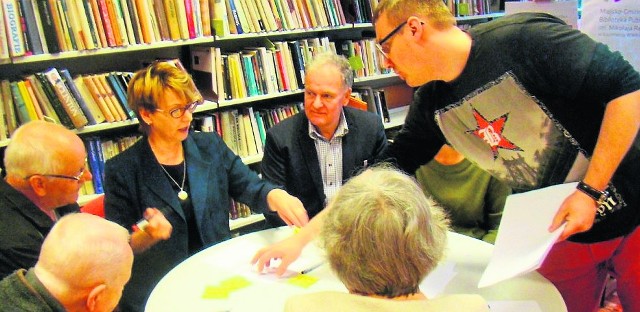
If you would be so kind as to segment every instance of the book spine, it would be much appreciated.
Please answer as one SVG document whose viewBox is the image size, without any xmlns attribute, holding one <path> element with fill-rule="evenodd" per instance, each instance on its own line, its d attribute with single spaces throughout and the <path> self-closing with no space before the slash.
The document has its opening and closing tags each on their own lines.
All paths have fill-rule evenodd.
<svg viewBox="0 0 640 312">
<path fill-rule="evenodd" d="M 92 181 L 94 186 L 95 193 L 104 193 L 103 185 L 102 183 L 103 169 L 102 154 L 99 139 L 95 138 L 90 138 L 86 144 L 85 144 L 88 148 L 88 160 L 91 172 L 93 177 Z"/>
<path fill-rule="evenodd" d="M 193 13 L 192 0 L 176 0 L 179 1 L 183 1 L 184 3 L 186 20 L 187 22 L 187 27 L 189 38 L 192 39 L 196 37 L 195 26 L 195 22 L 193 17 Z"/>
<path fill-rule="evenodd" d="M 15 106 L 15 110 L 17 114 L 17 119 L 19 124 L 23 124 L 31 120 L 26 104 L 19 89 L 18 82 L 14 81 L 10 82 L 10 86 L 13 102 Z"/>
<path fill-rule="evenodd" d="M 34 12 L 34 8 L 30 0 L 20 0 L 20 6 L 24 16 L 24 21 L 26 25 L 25 31 L 30 43 L 33 54 L 43 54 L 44 52 L 42 42 L 40 38 L 37 26 L 36 17 Z"/>
<path fill-rule="evenodd" d="M 107 42 L 110 47 L 116 46 L 115 36 L 113 28 L 110 17 L 108 12 L 108 8 L 106 0 L 97 0 L 99 10 L 101 19 L 102 19 L 104 31 L 105 31 L 105 35 Z"/>
<path fill-rule="evenodd" d="M 76 100 L 82 111 L 86 117 L 89 125 L 95 125 L 97 122 L 87 105 L 84 99 L 77 88 L 68 70 L 66 69 L 59 69 L 59 73 L 63 81 L 73 96 Z"/>
<path fill-rule="evenodd" d="M 106 101 L 103 94 L 99 90 L 95 84 L 94 80 L 89 76 L 83 76 L 82 79 L 94 100 L 98 106 L 103 115 L 108 122 L 112 122 L 117 121 L 113 114 Z"/>
<path fill-rule="evenodd" d="M 83 127 L 88 124 L 88 121 L 79 105 L 75 100 L 71 93 L 64 83 L 58 71 L 54 67 L 49 69 L 43 73 L 50 83 L 68 115 L 73 123 L 74 127 L 78 129 Z"/>
<path fill-rule="evenodd" d="M 4 11 L 5 27 L 7 32 L 9 52 L 11 57 L 16 57 L 25 55 L 26 51 L 25 52 L 24 38 L 18 5 L 16 0 L 2 0 L 3 9 Z"/>
<path fill-rule="evenodd" d="M 38 72 L 34 74 L 39 81 L 45 94 L 49 100 L 56 114 L 60 120 L 61 124 L 70 129 L 74 129 L 74 125 L 71 119 L 64 109 L 60 100 L 55 93 L 52 86 L 43 73 Z"/>
<path fill-rule="evenodd" d="M 37 0 L 38 10 L 40 14 L 39 16 L 43 29 L 44 38 L 46 43 L 48 52 L 51 53 L 57 53 L 61 51 L 56 33 L 54 21 L 51 15 L 51 11 L 47 0 Z"/>
<path fill-rule="evenodd" d="M 179 21 L 177 13 L 176 8 L 175 0 L 164 0 L 163 3 L 168 26 L 169 28 L 169 32 L 171 40 L 178 40 L 181 38 L 180 35 Z"/>
<path fill-rule="evenodd" d="M 123 87 L 118 80 L 116 73 L 110 73 L 105 75 L 106 80 L 110 85 L 114 93 L 120 104 L 129 118 L 133 119 L 137 117 L 135 112 L 129 107 L 127 100 L 127 95 L 126 91 Z"/>
</svg>

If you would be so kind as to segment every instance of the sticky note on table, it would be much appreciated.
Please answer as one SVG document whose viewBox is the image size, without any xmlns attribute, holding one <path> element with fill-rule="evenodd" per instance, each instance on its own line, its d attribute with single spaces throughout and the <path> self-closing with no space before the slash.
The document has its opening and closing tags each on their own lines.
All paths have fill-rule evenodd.
<svg viewBox="0 0 640 312">
<path fill-rule="evenodd" d="M 295 276 L 288 279 L 288 283 L 297 286 L 301 287 L 306 288 L 310 287 L 318 281 L 318 278 L 309 275 L 303 274 L 299 274 Z"/>
<path fill-rule="evenodd" d="M 232 277 L 220 282 L 219 286 L 227 289 L 231 292 L 248 286 L 252 283 L 245 278 L 240 276 L 235 276 L 237 277 Z"/>
<path fill-rule="evenodd" d="M 202 295 L 203 300 L 204 299 L 225 299 L 229 297 L 229 290 L 226 288 L 218 286 L 207 286 L 204 291 Z"/>
</svg>

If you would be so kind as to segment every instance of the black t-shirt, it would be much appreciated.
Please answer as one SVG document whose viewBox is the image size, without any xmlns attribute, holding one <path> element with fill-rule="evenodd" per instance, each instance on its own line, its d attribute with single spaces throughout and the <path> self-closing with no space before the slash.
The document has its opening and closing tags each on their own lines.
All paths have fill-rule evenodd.
<svg viewBox="0 0 640 312">
<path fill-rule="evenodd" d="M 541 13 L 523 13 L 503 17 L 495 21 L 479 25 L 469 31 L 473 41 L 469 60 L 461 75 L 451 82 L 436 81 L 428 83 L 417 90 L 404 126 L 389 150 L 389 156 L 397 159 L 399 165 L 407 172 L 414 172 L 418 166 L 429 161 L 445 141 L 465 155 L 468 159 L 517 190 L 530 190 L 561 183 L 579 180 L 583 177 L 596 141 L 606 105 L 611 100 L 640 88 L 640 76 L 622 56 L 578 31 L 571 28 L 555 17 Z M 638 225 L 638 199 L 640 142 L 637 138 L 635 143 L 611 181 L 615 198 L 620 204 L 598 216 L 595 225 L 590 231 L 572 236 L 572 240 L 583 242 L 601 241 L 627 234 Z"/>
</svg>

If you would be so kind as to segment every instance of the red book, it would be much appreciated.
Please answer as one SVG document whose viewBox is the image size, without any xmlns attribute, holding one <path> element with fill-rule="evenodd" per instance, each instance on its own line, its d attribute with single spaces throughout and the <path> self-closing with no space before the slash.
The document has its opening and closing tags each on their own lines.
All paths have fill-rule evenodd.
<svg viewBox="0 0 640 312">
<path fill-rule="evenodd" d="M 195 24 L 194 21 L 193 9 L 191 0 L 184 0 L 186 17 L 189 35 L 190 40 L 191 39 L 196 38 Z"/>
</svg>

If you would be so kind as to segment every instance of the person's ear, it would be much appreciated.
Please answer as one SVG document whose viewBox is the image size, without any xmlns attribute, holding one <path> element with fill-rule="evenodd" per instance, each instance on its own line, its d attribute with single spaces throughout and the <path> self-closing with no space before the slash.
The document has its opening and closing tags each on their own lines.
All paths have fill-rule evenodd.
<svg viewBox="0 0 640 312">
<path fill-rule="evenodd" d="M 41 197 L 45 196 L 47 193 L 45 186 L 47 182 L 44 177 L 43 177 L 39 175 L 35 175 L 30 177 L 29 176 L 28 182 L 31 188 L 35 194 Z"/>
<path fill-rule="evenodd" d="M 106 286 L 105 284 L 101 284 L 97 286 L 96 286 L 90 291 L 86 300 L 86 307 L 88 311 L 96 311 L 98 306 L 99 306 L 99 302 L 101 299 L 102 294 L 106 291 Z"/>
<path fill-rule="evenodd" d="M 343 107 L 348 106 L 349 102 L 349 99 L 351 95 L 352 89 L 353 88 L 347 88 L 344 95 L 344 100 L 342 104 Z"/>
<path fill-rule="evenodd" d="M 152 113 L 146 109 L 142 108 L 139 110 L 139 114 L 146 124 L 151 125 L 151 117 L 150 117 Z"/>
<path fill-rule="evenodd" d="M 421 38 L 423 33 L 426 29 L 425 26 L 426 26 L 425 22 L 424 22 L 417 17 L 413 16 L 412 16 L 408 18 L 406 27 L 408 27 L 413 37 L 417 38 L 417 39 Z"/>
</svg>

